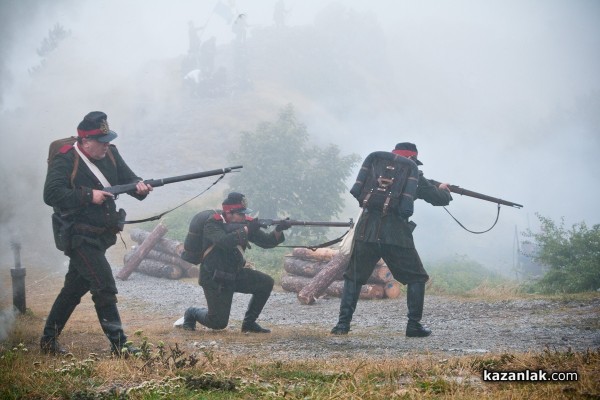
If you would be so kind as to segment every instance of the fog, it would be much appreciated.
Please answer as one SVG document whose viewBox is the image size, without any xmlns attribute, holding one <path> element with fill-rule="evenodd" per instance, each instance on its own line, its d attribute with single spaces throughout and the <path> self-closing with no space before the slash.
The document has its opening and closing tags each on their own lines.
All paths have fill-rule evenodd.
<svg viewBox="0 0 600 400">
<path fill-rule="evenodd" d="M 291 102 L 315 143 L 339 145 L 344 154 L 357 153 L 363 158 L 372 151 L 391 150 L 398 141 L 416 142 L 425 176 L 525 205 L 523 209 L 502 207 L 498 224 L 488 233 L 476 236 L 461 229 L 443 209 L 420 202 L 416 205 L 416 245 L 426 261 L 463 254 L 492 269 L 512 273 L 515 240 L 526 228 L 538 228 L 536 213 L 571 224 L 584 221 L 589 225 L 600 223 L 595 199 L 600 168 L 600 3 L 593 0 L 422 1 L 388 0 L 328 2 L 313 0 L 284 0 L 285 20 L 278 27 L 272 15 L 277 1 L 96 1 L 83 0 L 39 1 L 0 0 L 0 83 L 1 133 L 0 182 L 4 190 L 0 205 L 0 265 L 8 267 L 12 259 L 10 240 L 22 241 L 25 266 L 62 266 L 62 256 L 53 248 L 50 221 L 51 209 L 42 202 L 48 144 L 55 139 L 75 134 L 77 124 L 89 110 L 106 111 L 110 125 L 120 136 L 114 141 L 134 171 L 145 178 L 157 178 L 226 166 L 226 154 L 236 148 L 235 136 L 242 130 L 254 130 L 258 122 L 274 120 L 279 110 Z M 205 29 L 197 32 L 202 45 L 214 37 L 217 52 L 211 72 L 227 72 L 228 84 L 199 89 L 183 77 L 198 66 L 190 64 L 188 30 L 190 22 Z M 159 188 L 143 203 L 118 199 L 131 218 L 143 218 L 181 203 L 208 186 L 212 180 Z M 448 209 L 471 230 L 486 230 L 495 219 L 497 205 L 456 195 Z M 37 51 L 57 23 L 67 34 L 55 49 L 40 57 Z M 248 26 L 245 42 L 232 31 L 228 16 L 243 14 Z M 356 203 L 349 195 L 342 220 L 358 215 Z M 210 192 L 215 200 L 227 186 L 227 178 Z"/>
</svg>

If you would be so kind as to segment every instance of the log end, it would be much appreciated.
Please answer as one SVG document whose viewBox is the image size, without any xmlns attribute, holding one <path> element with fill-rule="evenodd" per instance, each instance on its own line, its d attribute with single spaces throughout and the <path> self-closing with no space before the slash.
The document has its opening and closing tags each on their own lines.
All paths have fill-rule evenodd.
<svg viewBox="0 0 600 400">
<path fill-rule="evenodd" d="M 115 276 L 119 279 L 124 281 L 128 279 L 129 275 L 130 274 L 122 273 L 124 271 L 122 270 Z"/>
<path fill-rule="evenodd" d="M 315 303 L 316 299 L 312 296 L 307 296 L 298 294 L 297 299 L 298 297 L 299 302 L 304 305 L 311 305 Z"/>
<path fill-rule="evenodd" d="M 198 278 L 199 276 L 199 267 L 195 266 L 191 266 L 186 272 L 186 276 L 192 278 Z"/>
<path fill-rule="evenodd" d="M 402 289 L 402 287 L 400 283 L 394 280 L 387 283 L 386 282 L 385 289 L 385 297 L 387 298 L 394 299 L 399 297 L 401 293 Z"/>
</svg>

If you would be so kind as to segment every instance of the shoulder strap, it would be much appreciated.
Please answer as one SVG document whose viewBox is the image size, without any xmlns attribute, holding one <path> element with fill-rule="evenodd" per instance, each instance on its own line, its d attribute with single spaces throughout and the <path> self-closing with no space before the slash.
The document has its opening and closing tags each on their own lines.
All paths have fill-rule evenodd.
<svg viewBox="0 0 600 400">
<path fill-rule="evenodd" d="M 71 187 L 74 188 L 74 181 L 78 171 L 79 163 L 79 153 L 76 151 L 74 151 L 73 169 L 71 175 L 70 179 Z"/>
<path fill-rule="evenodd" d="M 107 187 L 111 186 L 107 179 L 97 166 L 92 163 L 79 148 L 78 144 L 77 142 L 74 146 L 76 151 L 95 177 L 99 180 L 103 187 Z"/>
<path fill-rule="evenodd" d="M 116 167 L 117 166 L 115 157 L 114 156 L 111 150 L 110 145 L 108 148 L 107 155 L 111 161 L 114 167 Z"/>
</svg>

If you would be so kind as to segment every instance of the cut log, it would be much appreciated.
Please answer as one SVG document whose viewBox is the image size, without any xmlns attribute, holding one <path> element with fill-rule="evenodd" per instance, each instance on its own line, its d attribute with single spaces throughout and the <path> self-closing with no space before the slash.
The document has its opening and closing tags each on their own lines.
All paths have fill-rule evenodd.
<svg viewBox="0 0 600 400">
<path fill-rule="evenodd" d="M 160 222 L 148 236 L 139 246 L 135 251 L 135 252 L 116 276 L 122 280 L 126 280 L 130 275 L 138 266 L 148 253 L 161 238 L 165 235 L 168 230 L 168 228 Z"/>
<path fill-rule="evenodd" d="M 199 276 L 199 267 L 197 266 L 193 266 L 188 270 L 186 271 L 187 277 L 194 278 L 198 278 Z"/>
<path fill-rule="evenodd" d="M 307 277 L 287 274 L 283 274 L 281 278 L 281 285 L 284 290 L 290 292 L 297 293 L 310 282 L 311 278 Z"/>
<path fill-rule="evenodd" d="M 312 260 L 329 262 L 339 251 L 334 249 L 328 248 L 319 248 L 314 251 L 310 249 L 302 248 L 294 248 L 292 252 L 292 256 L 298 258 Z"/>
<path fill-rule="evenodd" d="M 393 280 L 387 282 L 384 287 L 385 289 L 385 297 L 392 299 L 399 297 L 402 292 L 402 284 L 397 281 Z"/>
<path fill-rule="evenodd" d="M 380 283 L 384 284 L 394 279 L 388 267 L 384 264 L 381 259 L 374 269 L 369 281 L 373 283 Z"/>
<path fill-rule="evenodd" d="M 352 227 L 343 239 L 339 250 L 325 249 L 318 249 L 317 251 L 322 250 L 323 253 L 331 254 L 331 257 L 327 265 L 313 278 L 311 282 L 307 285 L 299 292 L 297 297 L 301 304 L 307 305 L 312 304 L 324 293 L 326 289 L 345 269 L 349 261 L 352 250 L 354 231 Z M 293 250 L 299 255 L 302 253 L 299 248 Z M 318 253 L 316 251 L 312 253 Z M 325 258 L 325 254 L 322 256 Z"/>
<path fill-rule="evenodd" d="M 281 285 L 284 290 L 291 292 L 298 293 L 311 282 L 311 279 L 307 277 L 291 275 L 284 275 L 281 279 Z M 366 284 L 361 287 L 360 299 L 380 299 L 384 298 L 385 292 L 384 286 L 381 284 Z M 325 294 L 335 297 L 341 297 L 343 290 L 344 281 L 333 281 L 330 286 L 325 289 Z"/>
<path fill-rule="evenodd" d="M 154 246 L 154 250 L 155 250 L 170 254 L 175 255 L 180 257 L 183 251 L 183 243 L 178 241 L 162 237 L 156 242 Z M 150 232 L 139 229 L 132 229 L 130 233 L 131 239 L 139 244 L 143 243 L 150 235 Z"/>
<path fill-rule="evenodd" d="M 291 256 L 286 256 L 284 259 L 284 270 L 289 274 L 307 277 L 314 277 L 326 266 L 328 262 L 311 260 L 307 259 L 303 259 Z M 335 279 L 341 279 L 341 274 L 340 276 Z"/>
<path fill-rule="evenodd" d="M 366 284 L 362 285 L 359 299 L 380 299 L 384 298 L 385 294 L 384 284 Z M 343 291 L 344 281 L 334 281 L 326 290 L 326 294 L 332 296 L 341 297 Z"/>
<path fill-rule="evenodd" d="M 178 266 L 151 259 L 143 259 L 140 263 L 137 269 L 138 272 L 148 275 L 160 278 L 172 279 L 173 280 L 180 279 L 183 275 L 182 269 Z"/>
<path fill-rule="evenodd" d="M 334 256 L 324 268 L 299 292 L 297 297 L 301 304 L 307 305 L 312 304 L 316 301 L 316 298 L 320 297 L 337 277 L 342 274 L 346 267 L 350 257 L 350 254 L 345 254 L 339 253 Z"/>
<path fill-rule="evenodd" d="M 165 263 L 179 266 L 187 275 L 187 271 L 191 269 L 194 265 L 182 259 L 181 257 L 167 253 L 155 250 L 150 250 L 145 258 L 160 261 Z"/>
<path fill-rule="evenodd" d="M 293 256 L 286 256 L 284 260 L 284 269 L 288 274 L 309 277 L 314 277 L 327 266 L 328 263 L 321 261 L 297 258 Z M 373 283 L 384 284 L 394 279 L 387 266 L 381 260 L 376 266 L 372 274 L 366 283 Z M 343 280 L 343 270 L 341 270 L 338 275 L 334 277 L 334 280 Z"/>
<path fill-rule="evenodd" d="M 141 261 L 136 271 L 148 275 L 161 278 L 174 279 L 180 279 L 186 272 L 178 266 L 157 260 L 147 258 Z M 124 256 L 124 263 L 126 263 L 135 255 L 135 250 L 129 250 Z"/>
</svg>

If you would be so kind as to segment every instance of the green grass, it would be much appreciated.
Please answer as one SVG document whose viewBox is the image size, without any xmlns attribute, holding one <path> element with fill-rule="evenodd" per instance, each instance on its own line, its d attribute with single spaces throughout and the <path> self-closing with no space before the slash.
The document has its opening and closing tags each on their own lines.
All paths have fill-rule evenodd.
<svg viewBox="0 0 600 400">
<path fill-rule="evenodd" d="M 191 355 L 180 351 L 178 345 L 149 345 L 142 356 L 120 359 L 77 352 L 66 357 L 43 356 L 35 347 L 29 350 L 25 344 L 9 345 L 14 338 L 10 336 L 0 347 L 0 399 L 307 399 L 389 399 L 393 398 L 456 399 L 484 398 L 499 399 L 596 398 L 600 393 L 600 384 L 597 379 L 600 368 L 600 350 L 581 352 L 561 352 L 549 350 L 536 353 L 514 354 L 491 354 L 445 358 L 432 355 L 379 359 L 305 360 L 301 361 L 267 360 L 257 361 L 252 355 L 229 357 L 206 350 Z M 487 383 L 480 381 L 483 368 L 498 370 L 544 369 L 550 371 L 578 371 L 580 379 L 576 382 L 548 383 Z M 148 344 L 148 338 L 138 333 L 135 344 Z M 24 340 L 35 345 L 37 337 L 32 334 Z M 87 345 L 85 339 L 79 344 L 84 349 Z"/>
</svg>

